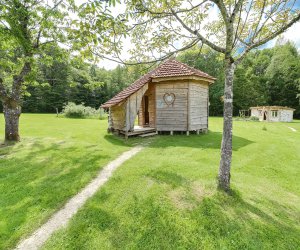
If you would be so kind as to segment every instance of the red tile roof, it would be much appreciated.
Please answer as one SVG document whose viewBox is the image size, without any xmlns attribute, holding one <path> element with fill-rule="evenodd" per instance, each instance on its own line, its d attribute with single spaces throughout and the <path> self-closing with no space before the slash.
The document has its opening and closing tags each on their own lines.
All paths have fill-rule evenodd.
<svg viewBox="0 0 300 250">
<path fill-rule="evenodd" d="M 217 79 L 197 69 L 195 69 L 183 63 L 179 62 L 174 59 L 169 59 L 153 70 L 149 72 L 140 78 L 128 87 L 116 95 L 111 99 L 105 103 L 100 106 L 104 109 L 117 104 L 124 100 L 144 86 L 147 83 L 151 82 L 151 78 L 171 77 L 176 76 L 197 76 L 209 79 L 210 80 L 214 80 Z"/>
</svg>

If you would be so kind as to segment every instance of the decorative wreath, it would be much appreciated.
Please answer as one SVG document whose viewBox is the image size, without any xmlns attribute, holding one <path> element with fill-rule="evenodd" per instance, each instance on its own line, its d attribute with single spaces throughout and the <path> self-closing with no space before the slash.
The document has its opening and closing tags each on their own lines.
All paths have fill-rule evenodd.
<svg viewBox="0 0 300 250">
<path fill-rule="evenodd" d="M 163 97 L 164 102 L 168 105 L 166 106 L 170 106 L 172 105 L 173 107 L 174 102 L 176 98 L 176 97 L 174 93 L 165 93 Z"/>
</svg>

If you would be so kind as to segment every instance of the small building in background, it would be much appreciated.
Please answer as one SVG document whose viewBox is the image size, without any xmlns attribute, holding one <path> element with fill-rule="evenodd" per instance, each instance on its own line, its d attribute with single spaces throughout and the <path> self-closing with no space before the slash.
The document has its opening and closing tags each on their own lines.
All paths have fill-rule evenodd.
<svg viewBox="0 0 300 250">
<path fill-rule="evenodd" d="M 199 70 L 193 68 L 174 59 L 170 59 L 165 62 L 139 79 L 105 103 L 101 107 L 109 110 L 109 130 L 129 136 L 151 132 L 169 131 L 171 134 L 175 131 L 184 131 L 188 134 L 191 131 L 199 132 L 208 130 L 209 86 L 214 82 L 215 78 Z M 136 117 L 140 126 L 135 126 Z"/>
<path fill-rule="evenodd" d="M 260 121 L 264 121 L 281 122 L 292 122 L 293 120 L 293 113 L 295 109 L 287 107 L 279 106 L 260 106 L 256 107 L 252 107 L 250 108 L 251 112 L 251 116 L 256 117 L 258 117 Z"/>
</svg>

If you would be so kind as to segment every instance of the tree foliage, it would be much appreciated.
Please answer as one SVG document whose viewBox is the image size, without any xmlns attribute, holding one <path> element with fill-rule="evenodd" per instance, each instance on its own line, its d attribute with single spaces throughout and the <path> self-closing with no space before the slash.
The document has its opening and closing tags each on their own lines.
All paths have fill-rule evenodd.
<svg viewBox="0 0 300 250">
<path fill-rule="evenodd" d="M 295 118 L 300 118 L 300 108 L 299 101 L 297 97 L 299 93 L 300 59 L 300 55 L 295 45 L 290 42 L 282 44 L 278 44 L 274 47 L 254 51 L 248 54 L 243 61 L 237 68 L 235 72 L 235 85 L 233 89 L 234 94 L 233 107 L 233 115 L 239 116 L 239 110 L 248 110 L 250 106 L 265 105 L 278 105 L 291 107 L 296 109 L 294 114 Z M 177 58 L 193 67 L 204 71 L 217 78 L 214 84 L 210 88 L 210 115 L 215 116 L 219 116 L 223 115 L 224 76 L 222 55 L 206 47 L 199 52 L 199 48 L 193 48 L 181 53 Z"/>
</svg>

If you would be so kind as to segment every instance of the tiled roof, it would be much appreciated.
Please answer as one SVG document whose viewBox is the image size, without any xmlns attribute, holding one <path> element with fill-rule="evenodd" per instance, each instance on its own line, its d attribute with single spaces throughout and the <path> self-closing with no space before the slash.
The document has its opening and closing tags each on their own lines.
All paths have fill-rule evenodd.
<svg viewBox="0 0 300 250">
<path fill-rule="evenodd" d="M 117 104 L 124 100 L 144 86 L 147 83 L 151 82 L 151 78 L 171 77 L 176 76 L 197 76 L 209 79 L 210 80 L 214 80 L 217 79 L 199 70 L 193 68 L 183 63 L 179 62 L 174 59 L 169 59 L 153 70 L 149 72 L 140 78 L 128 87 L 116 95 L 111 99 L 102 105 L 100 106 L 104 109 Z"/>
</svg>

